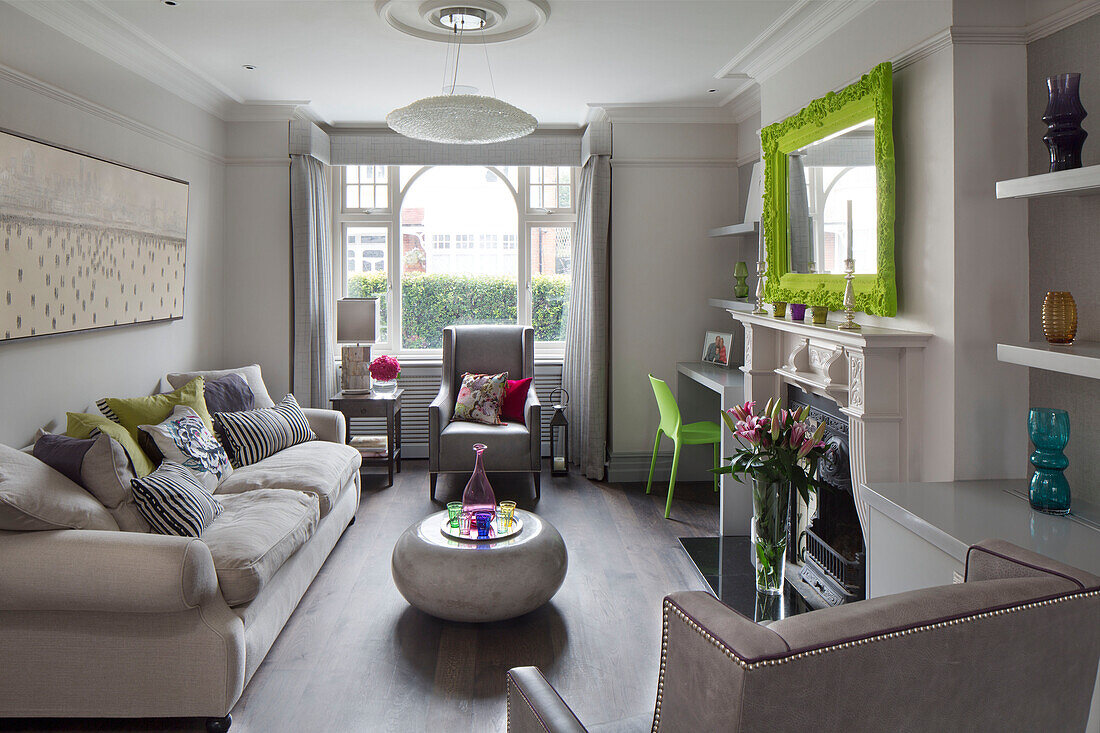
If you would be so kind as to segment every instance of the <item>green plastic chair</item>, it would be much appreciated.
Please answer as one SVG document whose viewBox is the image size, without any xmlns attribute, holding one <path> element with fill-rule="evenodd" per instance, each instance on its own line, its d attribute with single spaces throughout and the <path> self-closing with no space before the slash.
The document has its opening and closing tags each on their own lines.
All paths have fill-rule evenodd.
<svg viewBox="0 0 1100 733">
<path fill-rule="evenodd" d="M 662 434 L 666 435 L 674 441 L 674 451 L 665 512 L 665 519 L 670 518 L 671 507 L 681 447 L 685 445 L 714 444 L 714 466 L 719 468 L 721 461 L 720 457 L 721 427 L 717 422 L 705 421 L 683 424 L 676 400 L 667 384 L 650 373 L 649 377 L 657 403 L 660 415 L 660 421 L 656 436 L 647 485 L 646 494 L 651 492 L 653 475 Z M 714 474 L 714 490 L 719 491 L 719 476 Z"/>
</svg>

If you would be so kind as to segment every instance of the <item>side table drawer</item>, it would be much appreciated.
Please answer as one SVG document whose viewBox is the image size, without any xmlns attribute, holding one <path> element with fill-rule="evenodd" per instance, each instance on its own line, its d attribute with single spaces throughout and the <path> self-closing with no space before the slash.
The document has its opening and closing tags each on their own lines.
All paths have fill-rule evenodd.
<svg viewBox="0 0 1100 733">
<path fill-rule="evenodd" d="M 370 417 L 387 417 L 387 403 L 375 401 L 348 401 L 334 403 L 334 408 L 344 414 L 347 418 Z"/>
</svg>

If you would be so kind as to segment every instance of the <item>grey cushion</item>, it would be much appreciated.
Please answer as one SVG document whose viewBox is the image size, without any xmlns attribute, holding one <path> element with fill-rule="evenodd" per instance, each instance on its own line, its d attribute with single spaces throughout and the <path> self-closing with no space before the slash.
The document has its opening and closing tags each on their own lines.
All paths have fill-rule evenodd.
<svg viewBox="0 0 1100 733">
<path fill-rule="evenodd" d="M 472 446 L 476 443 L 482 443 L 488 446 L 482 457 L 486 471 L 530 471 L 530 432 L 526 426 L 514 423 L 510 423 L 496 426 L 470 422 L 452 422 L 443 429 L 440 435 L 440 464 L 445 471 L 473 471 L 474 453 Z"/>
<path fill-rule="evenodd" d="M 180 373 L 170 373 L 166 375 L 166 380 L 175 389 L 182 387 L 195 378 L 200 376 L 207 380 L 219 379 L 231 374 L 238 374 L 245 380 L 254 397 L 254 408 L 274 407 L 274 403 L 263 381 L 260 365 L 256 364 L 246 366 L 237 368 L 217 370 L 196 371 Z"/>
<path fill-rule="evenodd" d="M 205 379 L 204 394 L 208 412 L 212 414 L 216 412 L 233 412 L 253 409 L 255 405 L 255 398 L 251 389 L 243 377 L 239 374 L 233 373 L 217 379 Z"/>
<path fill-rule="evenodd" d="M 123 531 L 150 532 L 149 524 L 136 507 L 131 481 L 135 476 L 129 457 L 119 443 L 105 433 L 89 439 L 77 439 L 62 435 L 44 434 L 35 442 L 35 455 L 56 468 L 55 460 L 70 461 L 73 455 L 79 454 L 76 482 L 103 505 Z M 68 457 L 61 456 L 65 452 L 70 453 Z"/>
<path fill-rule="evenodd" d="M 312 441 L 287 448 L 258 462 L 238 469 L 219 485 L 215 493 L 220 496 L 264 489 L 289 489 L 306 492 L 317 497 L 320 503 L 320 517 L 326 516 L 339 498 L 341 492 L 359 469 L 362 459 L 358 451 L 344 444 L 325 441 Z"/>
<path fill-rule="evenodd" d="M 204 530 L 201 539 L 210 549 L 222 594 L 227 604 L 233 607 L 253 600 L 266 583 L 279 569 L 313 534 L 320 518 L 317 498 L 301 492 L 280 490 L 258 490 L 240 494 L 218 497 L 224 508 L 221 515 Z"/>
<path fill-rule="evenodd" d="M 18 531 L 63 529 L 118 530 L 118 525 L 104 506 L 85 490 L 60 473 L 33 456 L 16 449 L 0 445 L 0 530 Z"/>
</svg>

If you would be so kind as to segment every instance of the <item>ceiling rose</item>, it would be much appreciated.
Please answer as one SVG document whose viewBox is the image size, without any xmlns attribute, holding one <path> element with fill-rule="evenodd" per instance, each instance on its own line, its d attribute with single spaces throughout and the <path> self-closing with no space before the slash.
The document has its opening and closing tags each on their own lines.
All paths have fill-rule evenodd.
<svg viewBox="0 0 1100 733">
<path fill-rule="evenodd" d="M 506 5 L 494 0 L 471 0 L 461 3 L 462 9 L 482 19 L 484 23 L 477 42 L 496 43 L 511 40 L 527 35 L 543 26 L 549 18 L 550 8 L 546 0 L 510 0 Z M 453 41 L 454 27 L 443 17 L 458 4 L 454 0 L 429 0 L 418 5 L 404 0 L 376 0 L 375 8 L 380 17 L 393 28 L 410 36 L 445 43 Z"/>
</svg>

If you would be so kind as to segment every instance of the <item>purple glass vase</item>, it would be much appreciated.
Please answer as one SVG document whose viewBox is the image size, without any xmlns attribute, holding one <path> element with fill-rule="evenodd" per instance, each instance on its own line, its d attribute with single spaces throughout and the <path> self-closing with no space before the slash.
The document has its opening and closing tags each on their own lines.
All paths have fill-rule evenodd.
<svg viewBox="0 0 1100 733">
<path fill-rule="evenodd" d="M 479 512 L 486 512 L 495 517 L 496 505 L 495 495 L 487 479 L 483 466 L 482 454 L 486 449 L 485 444 L 479 444 L 472 445 L 476 455 L 474 471 L 463 493 L 462 502 L 462 512 L 467 515 L 473 520 Z"/>
<path fill-rule="evenodd" d="M 1081 122 L 1087 115 L 1079 97 L 1080 73 L 1066 73 L 1048 77 L 1047 81 L 1049 100 L 1042 119 L 1048 126 L 1047 134 L 1043 138 L 1050 154 L 1050 172 L 1081 168 L 1081 152 L 1087 133 L 1081 127 Z"/>
</svg>

